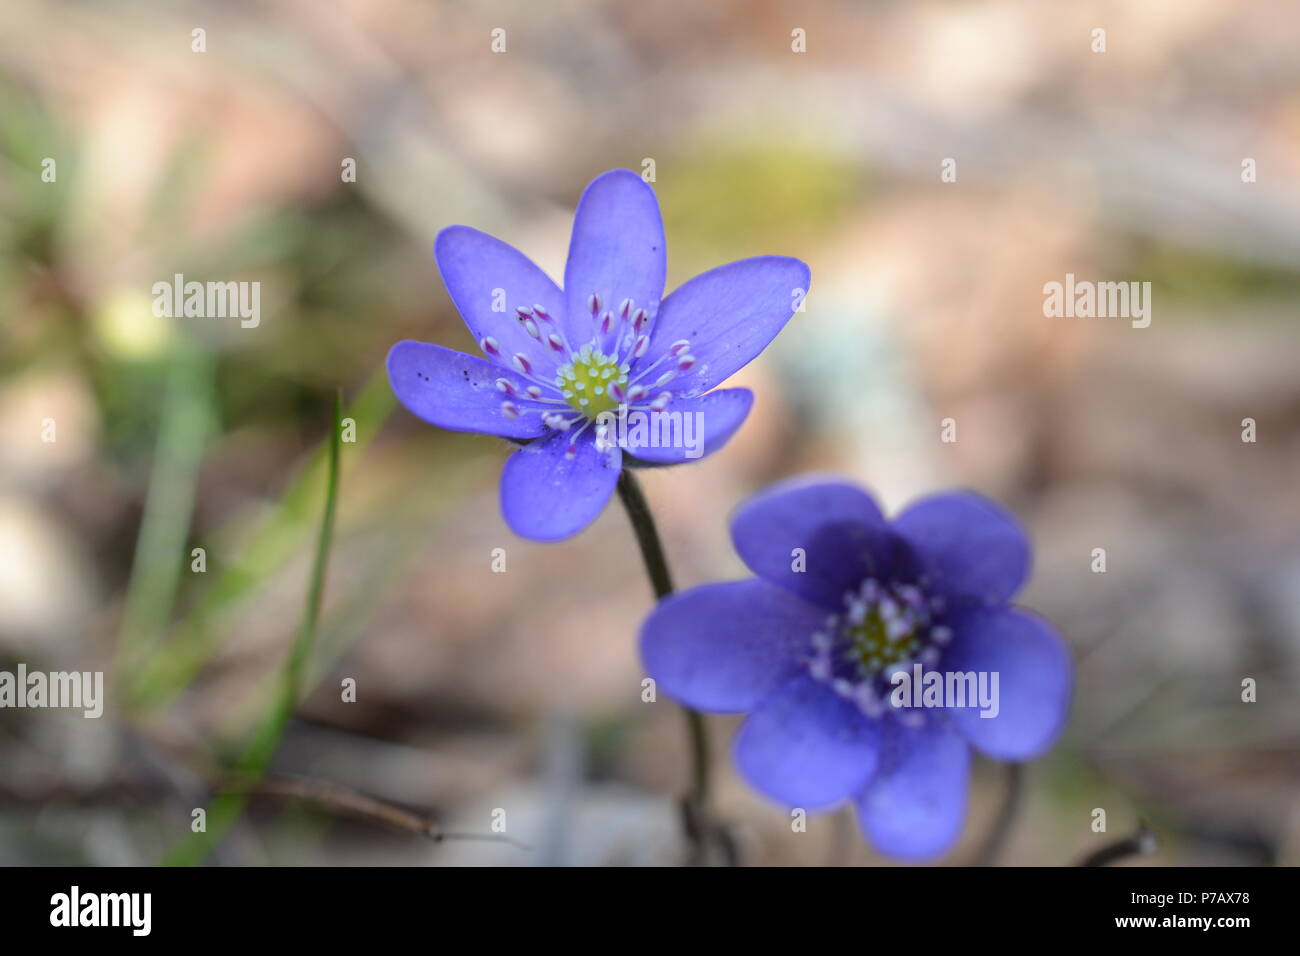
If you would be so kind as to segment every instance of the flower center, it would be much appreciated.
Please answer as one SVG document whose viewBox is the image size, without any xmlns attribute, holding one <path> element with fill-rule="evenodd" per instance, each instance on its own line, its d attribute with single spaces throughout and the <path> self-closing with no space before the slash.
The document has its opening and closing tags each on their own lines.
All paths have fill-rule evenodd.
<svg viewBox="0 0 1300 956">
<path fill-rule="evenodd" d="M 637 308 L 631 298 L 623 299 L 616 311 L 606 310 L 600 296 L 593 292 L 588 299 L 593 339 L 576 351 L 562 328 L 542 305 L 516 306 L 516 318 L 524 331 L 558 358 L 565 355 L 569 360 L 557 368 L 554 380 L 544 379 L 536 363 L 537 356 L 518 351 L 507 357 L 497 339 L 489 335 L 480 340 L 480 347 L 491 360 L 514 371 L 495 380 L 495 388 L 502 393 L 501 414 L 509 420 L 536 413 L 547 430 L 570 433 L 566 457 L 575 457 L 578 438 L 595 423 L 594 441 L 598 451 L 609 452 L 615 445 L 609 439 L 607 423 L 597 423 L 601 415 L 626 408 L 637 411 L 662 412 L 674 396 L 663 388 L 678 375 L 693 368 L 698 360 L 690 351 L 691 342 L 683 338 L 674 342 L 657 359 L 645 359 L 650 343 L 650 315 L 645 308 Z"/>
<path fill-rule="evenodd" d="M 928 598 L 920 588 L 912 584 L 884 583 L 869 577 L 858 589 L 845 593 L 843 612 L 828 616 L 821 629 L 812 635 L 807 665 L 812 678 L 827 684 L 841 696 L 854 702 L 867 716 L 878 717 L 886 711 L 890 674 L 917 661 L 930 668 L 938 662 L 953 634 L 934 619 L 942 611 L 942 601 Z"/>
<path fill-rule="evenodd" d="M 619 365 L 616 355 L 607 355 L 587 344 L 581 351 L 572 356 L 572 360 L 559 368 L 555 383 L 571 408 L 587 418 L 595 418 L 605 412 L 615 410 L 626 398 L 626 388 L 628 381 L 628 369 L 626 365 Z"/>
<path fill-rule="evenodd" d="M 920 642 L 919 627 L 915 624 L 910 624 L 896 616 L 887 619 L 880 606 L 876 605 L 868 610 L 864 619 L 860 624 L 848 626 L 844 633 L 846 648 L 844 656 L 866 674 L 878 673 L 887 666 L 909 660 L 919 650 Z"/>
</svg>

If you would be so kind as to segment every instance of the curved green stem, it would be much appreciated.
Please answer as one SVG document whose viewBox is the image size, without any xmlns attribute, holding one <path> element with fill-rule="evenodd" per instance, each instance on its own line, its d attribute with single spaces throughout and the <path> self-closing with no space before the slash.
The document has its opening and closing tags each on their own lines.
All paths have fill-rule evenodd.
<svg viewBox="0 0 1300 956">
<path fill-rule="evenodd" d="M 674 588 L 653 517 L 638 481 L 631 470 L 624 468 L 619 477 L 617 487 L 620 498 L 632 524 L 645 565 L 657 599 L 661 600 L 673 592 Z"/>
<path fill-rule="evenodd" d="M 684 707 L 692 759 L 692 789 L 683 807 L 686 830 L 695 847 L 694 860 L 702 863 L 707 847 L 707 835 L 711 827 L 708 809 L 710 786 L 710 747 L 707 729 L 701 712 Z M 623 468 L 617 486 L 619 496 L 631 522 L 645 566 L 657 599 L 661 600 L 673 592 L 672 579 L 653 517 L 638 480 L 630 469 Z"/>
</svg>

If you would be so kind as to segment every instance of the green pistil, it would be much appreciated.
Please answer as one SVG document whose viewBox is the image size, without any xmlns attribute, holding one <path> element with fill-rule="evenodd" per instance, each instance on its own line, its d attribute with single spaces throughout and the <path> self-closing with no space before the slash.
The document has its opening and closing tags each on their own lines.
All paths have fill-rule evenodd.
<svg viewBox="0 0 1300 956">
<path fill-rule="evenodd" d="M 610 394 L 610 386 L 616 384 L 625 389 L 628 381 L 627 367 L 618 365 L 615 357 L 594 351 L 589 344 L 573 357 L 572 361 L 559 369 L 555 382 L 572 408 L 587 418 L 595 418 L 604 412 L 616 410 L 621 403 Z"/>
<path fill-rule="evenodd" d="M 885 622 L 877 609 L 873 608 L 867 614 L 862 623 L 850 628 L 845 635 L 849 644 L 844 657 L 854 663 L 864 672 L 873 674 L 890 665 L 908 660 L 916 655 L 920 645 L 915 628 L 892 641 L 888 637 Z"/>
</svg>

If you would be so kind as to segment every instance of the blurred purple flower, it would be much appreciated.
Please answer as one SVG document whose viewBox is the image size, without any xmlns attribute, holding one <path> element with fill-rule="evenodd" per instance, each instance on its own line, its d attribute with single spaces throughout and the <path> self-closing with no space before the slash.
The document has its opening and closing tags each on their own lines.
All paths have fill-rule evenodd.
<svg viewBox="0 0 1300 956">
<path fill-rule="evenodd" d="M 848 483 L 802 479 L 770 489 L 740 506 L 732 521 L 733 546 L 758 579 L 707 585 L 671 596 L 661 603 L 642 626 L 641 647 L 645 667 L 660 689 L 687 706 L 709 712 L 749 713 L 733 743 L 738 770 L 757 790 L 788 806 L 824 810 L 851 798 L 866 838 L 882 853 L 904 859 L 927 859 L 945 852 L 959 836 L 965 814 L 971 745 L 996 760 L 1026 761 L 1045 753 L 1064 726 L 1072 690 L 1072 665 L 1065 644 L 1044 620 L 1008 604 L 1028 576 L 1031 549 L 1018 524 L 998 506 L 974 493 L 951 493 L 921 499 L 888 523 L 868 493 Z M 919 706 L 890 681 L 893 674 L 914 674 L 918 664 L 926 672 L 998 674 L 996 716 L 981 716 L 979 705 Z"/>
<path fill-rule="evenodd" d="M 746 418 L 754 397 L 746 388 L 709 391 L 757 356 L 789 320 L 809 282 L 809 269 L 796 259 L 768 256 L 741 260 L 699 275 L 662 300 L 666 263 L 663 227 L 654 191 L 635 173 L 614 169 L 591 182 L 578 203 L 562 290 L 535 265 L 511 246 L 467 226 L 449 226 L 436 238 L 435 257 L 449 294 L 487 359 L 420 342 L 401 341 L 389 352 L 387 367 L 392 387 L 400 403 L 425 421 L 450 430 L 477 432 L 528 442 L 508 459 L 501 480 L 501 507 L 509 527 L 522 536 L 543 541 L 561 540 L 582 530 L 599 514 L 613 491 L 627 452 L 634 463 L 677 464 L 690 457 L 685 447 L 652 447 L 635 429 L 611 428 L 594 421 L 603 413 L 678 411 L 703 414 L 702 456 L 720 449 Z"/>
</svg>

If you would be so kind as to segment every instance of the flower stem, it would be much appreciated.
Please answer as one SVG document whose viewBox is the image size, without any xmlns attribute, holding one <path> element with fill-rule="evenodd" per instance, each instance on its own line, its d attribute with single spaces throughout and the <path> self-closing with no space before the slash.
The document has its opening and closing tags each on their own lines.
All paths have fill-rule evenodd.
<svg viewBox="0 0 1300 956">
<path fill-rule="evenodd" d="M 1006 782 L 1002 805 L 992 826 L 974 860 L 974 866 L 992 866 L 996 864 L 1010 836 L 1013 825 L 1023 802 L 1024 788 L 1024 774 L 1023 765 L 1009 762 L 1006 766 Z"/>
<path fill-rule="evenodd" d="M 631 522 L 656 598 L 661 600 L 673 592 L 672 579 L 653 517 L 638 480 L 630 469 L 623 468 L 617 486 L 618 494 Z M 706 848 L 706 836 L 711 828 L 708 814 L 710 753 L 709 738 L 702 714 L 690 708 L 684 708 L 692 759 L 692 787 L 683 807 L 686 830 L 695 847 L 693 861 L 702 863 Z"/>
<path fill-rule="evenodd" d="M 674 591 L 670 573 L 658 534 L 653 517 L 638 481 L 630 469 L 624 468 L 620 474 L 617 486 L 619 495 L 633 527 L 643 559 L 657 599 L 661 600 Z"/>
</svg>

